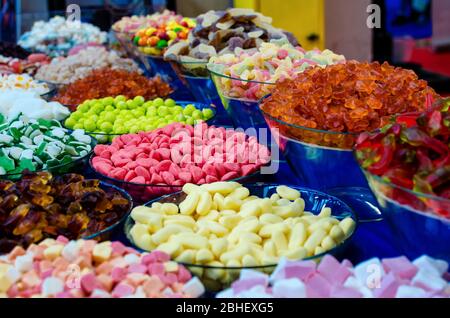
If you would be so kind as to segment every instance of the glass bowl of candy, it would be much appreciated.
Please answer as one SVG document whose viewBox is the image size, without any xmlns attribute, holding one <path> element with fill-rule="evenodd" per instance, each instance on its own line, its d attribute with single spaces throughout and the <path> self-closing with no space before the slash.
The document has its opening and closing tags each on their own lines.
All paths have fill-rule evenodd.
<svg viewBox="0 0 450 318">
<path fill-rule="evenodd" d="M 136 133 L 142 131 L 151 131 L 166 126 L 171 123 L 178 122 L 193 125 L 201 121 L 213 121 L 215 116 L 215 110 L 208 105 L 194 102 L 180 102 L 169 99 L 164 100 L 161 98 L 146 101 L 142 96 L 138 96 L 132 99 L 127 100 L 125 96 L 118 96 L 89 100 L 85 101 L 77 107 L 77 111 L 73 112 L 64 122 L 65 126 L 69 129 L 84 129 L 89 134 L 95 137 L 99 143 L 107 143 L 112 141 L 115 137 L 129 133 Z"/>
<path fill-rule="evenodd" d="M 252 269 L 271 273 L 282 258 L 294 260 L 319 260 L 326 254 L 336 255 L 341 253 L 351 239 L 356 229 L 357 220 L 351 208 L 339 199 L 317 191 L 298 187 L 291 187 L 267 184 L 252 184 L 242 185 L 236 182 L 219 182 L 200 186 L 189 184 L 185 185 L 182 192 L 162 197 L 134 209 L 125 223 L 125 231 L 130 242 L 139 249 L 148 251 L 159 250 L 167 253 L 176 261 L 186 266 L 192 273 L 200 278 L 208 290 L 217 291 L 229 286 L 239 275 L 242 269 Z"/>
<path fill-rule="evenodd" d="M 181 57 L 179 61 L 171 60 L 170 62 L 175 72 L 181 81 L 189 88 L 195 99 L 199 102 L 215 105 L 218 112 L 218 116 L 223 117 L 228 117 L 222 105 L 222 103 L 214 84 L 207 70 L 205 61 L 188 59 Z"/>
<path fill-rule="evenodd" d="M 424 110 L 437 94 L 423 80 L 419 80 L 414 72 L 386 64 L 349 61 L 345 63 L 330 65 L 325 68 L 313 67 L 306 70 L 292 79 L 278 81 L 272 93 L 261 101 L 260 108 L 281 150 L 296 174 L 307 186 L 323 190 L 339 187 L 369 187 L 352 153 L 352 148 L 359 133 L 377 131 L 395 115 Z"/>
<path fill-rule="evenodd" d="M 355 147 L 356 157 L 364 172 L 371 188 L 377 199 L 385 220 L 389 223 L 399 238 L 396 242 L 407 256 L 416 257 L 422 254 L 427 254 L 434 257 L 450 260 L 450 251 L 447 243 L 450 238 L 450 148 L 448 144 L 450 134 L 449 123 L 450 116 L 448 110 L 450 99 L 430 109 L 423 113 L 398 116 L 395 122 L 383 128 L 381 132 L 373 134 L 361 134 Z"/>
<path fill-rule="evenodd" d="M 72 111 L 76 111 L 77 106 L 88 100 L 110 97 L 118 97 L 117 102 L 125 97 L 131 99 L 141 95 L 146 100 L 152 100 L 158 98 L 167 98 L 173 91 L 169 84 L 164 82 L 160 77 L 148 78 L 138 72 L 121 69 L 108 68 L 94 69 L 90 74 L 60 88 L 57 95 L 52 99 L 68 106 Z"/>
<path fill-rule="evenodd" d="M 267 124 L 259 109 L 259 99 L 266 95 L 257 96 L 253 93 L 252 87 L 259 87 L 260 92 L 268 92 L 275 87 L 275 83 L 254 81 L 255 80 L 244 80 L 217 73 L 215 71 L 209 70 L 213 82 L 219 95 L 224 108 L 227 112 L 232 121 L 235 128 L 239 127 L 244 129 L 253 128 L 267 128 Z M 235 87 L 230 87 L 235 84 Z"/>
<path fill-rule="evenodd" d="M 123 222 L 130 212 L 133 205 L 131 197 L 123 190 L 112 185 L 95 180 L 86 179 L 80 174 L 68 174 L 54 177 L 50 172 L 39 172 L 37 173 L 26 173 L 19 181 L 0 180 L 0 192 L 3 199 L 2 203 L 3 219 L 1 226 L 2 237 L 0 241 L 0 252 L 7 252 L 17 245 L 25 247 L 49 238 L 55 238 L 60 235 L 73 239 L 83 238 L 100 240 L 107 239 Z"/>
<path fill-rule="evenodd" d="M 248 136 L 241 132 L 221 127 L 209 126 L 205 123 L 193 126 L 174 123 L 165 127 L 149 132 L 143 132 L 136 134 L 123 135 L 114 139 L 111 145 L 98 145 L 95 149 L 90 161 L 91 168 L 97 173 L 100 178 L 127 190 L 136 202 L 143 203 L 162 195 L 179 191 L 184 184 L 189 182 L 200 184 L 230 180 L 237 180 L 256 181 L 261 170 L 270 163 L 270 152 L 267 147 L 258 143 L 256 137 Z"/>
<path fill-rule="evenodd" d="M 0 149 L 0 179 L 18 180 L 25 171 L 31 172 L 40 171 L 50 171 L 56 175 L 72 172 L 81 172 L 86 168 L 88 160 L 94 149 L 97 144 L 96 139 L 88 135 L 82 130 L 69 131 L 61 126 L 59 122 L 55 120 L 36 119 L 23 119 L 23 116 L 13 120 L 0 124 L 0 142 L 2 146 Z"/>
</svg>

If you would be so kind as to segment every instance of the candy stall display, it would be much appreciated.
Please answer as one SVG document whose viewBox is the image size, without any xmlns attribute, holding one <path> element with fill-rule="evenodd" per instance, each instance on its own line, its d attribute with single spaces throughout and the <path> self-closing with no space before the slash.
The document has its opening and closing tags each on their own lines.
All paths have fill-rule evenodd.
<svg viewBox="0 0 450 318">
<path fill-rule="evenodd" d="M 41 98 L 34 92 L 18 90 L 13 90 L 1 91 L 0 89 L 0 113 L 6 121 L 15 119 L 22 114 L 26 114 L 27 119 L 38 119 L 55 120 L 59 121 L 65 119 L 70 113 L 66 107 L 57 102 L 48 102 Z"/>
<path fill-rule="evenodd" d="M 35 22 L 31 30 L 23 34 L 17 43 L 29 51 L 45 53 L 54 56 L 66 55 L 69 50 L 75 46 L 81 44 L 89 43 L 89 42 L 102 44 L 107 42 L 107 33 L 103 32 L 97 27 L 91 24 L 78 21 L 73 21 L 60 16 L 56 16 L 47 21 L 39 21 Z"/>
<path fill-rule="evenodd" d="M 358 264 L 355 266 L 348 260 L 339 261 L 332 256 L 326 255 L 319 264 L 311 261 L 290 261 L 283 258 L 270 276 L 253 270 L 242 271 L 239 279 L 233 283 L 232 287 L 217 294 L 217 298 L 348 298 L 450 298 L 450 292 L 445 275 L 449 268 L 447 262 L 425 256 L 418 258 L 412 262 L 404 256 L 383 259 L 373 258 Z M 378 283 L 374 281 L 368 284 L 373 268 L 380 268 L 380 277 Z"/>
<path fill-rule="evenodd" d="M 137 46 L 138 50 L 146 55 L 157 57 L 161 57 L 170 45 L 174 42 L 186 41 L 190 32 L 196 25 L 195 19 L 185 18 L 178 19 L 174 18 L 168 20 L 163 23 L 158 23 L 158 25 L 139 29 L 135 34 L 133 38 L 133 43 Z"/>
<path fill-rule="evenodd" d="M 129 99 L 141 96 L 146 100 L 168 97 L 171 93 L 172 89 L 169 84 L 163 81 L 160 77 L 148 78 L 137 72 L 120 69 L 105 68 L 92 71 L 89 75 L 60 88 L 54 100 L 66 105 L 70 106 L 71 110 L 75 111 L 77 106 L 88 100 L 105 98 L 111 96 L 124 96 Z"/>
<path fill-rule="evenodd" d="M 95 155 L 90 162 L 93 170 L 108 181 L 127 190 L 136 202 L 143 203 L 162 195 L 180 191 L 183 185 L 190 182 L 200 184 L 231 180 L 251 180 L 261 167 L 270 161 L 270 153 L 266 146 L 258 144 L 256 137 L 248 137 L 244 133 L 221 127 L 209 126 L 205 123 L 199 124 L 193 127 L 185 124 L 174 123 L 167 126 L 148 133 L 144 133 L 123 135 L 114 139 L 111 145 L 98 145 L 94 150 Z"/>
<path fill-rule="evenodd" d="M 259 111 L 258 101 L 269 94 L 275 87 L 275 83 L 280 80 L 291 79 L 308 68 L 315 66 L 324 68 L 328 65 L 345 62 L 345 57 L 334 53 L 329 50 L 320 51 L 318 50 L 306 51 L 299 46 L 294 46 L 286 41 L 283 45 L 271 43 L 262 43 L 260 47 L 256 49 L 244 50 L 240 48 L 236 48 L 233 53 L 224 54 L 216 57 L 211 57 L 207 66 L 224 106 L 231 118 L 235 127 L 241 127 L 245 129 L 252 127 L 267 127 L 264 118 Z"/>
<path fill-rule="evenodd" d="M 297 40 L 289 33 L 271 26 L 272 19 L 250 9 L 229 9 L 225 11 L 210 11 L 197 17 L 197 25 L 189 35 L 187 41 L 174 42 L 167 50 L 164 55 L 165 59 L 172 61 L 172 66 L 182 81 L 187 83 L 195 98 L 199 101 L 216 104 L 218 109 L 222 110 L 221 102 L 213 83 L 210 79 L 206 66 L 211 57 L 231 53 L 237 48 L 247 49 L 256 48 L 265 42 L 282 43 L 289 42 L 294 46 L 298 45 Z M 226 116 L 225 110 L 223 115 Z"/>
<path fill-rule="evenodd" d="M 39 53 L 35 53 L 29 55 L 23 59 L 12 57 L 5 56 L 0 54 L 0 74 L 20 74 L 24 73 L 34 75 L 41 66 L 44 65 L 49 64 L 51 60 L 50 57 L 45 54 Z"/>
<path fill-rule="evenodd" d="M 250 9 L 228 9 L 225 11 L 210 11 L 197 17 L 196 21 L 197 25 L 189 35 L 187 41 L 175 41 L 164 54 L 166 59 L 181 62 L 191 62 L 204 63 L 203 68 L 203 73 L 199 73 L 192 70 L 192 74 L 199 75 L 207 75 L 205 67 L 208 61 L 211 57 L 233 52 L 235 48 L 249 49 L 258 47 L 265 42 L 272 42 L 274 43 L 288 41 L 293 45 L 298 45 L 297 41 L 292 35 L 285 31 L 276 28 L 271 25 L 272 19 Z"/>
<path fill-rule="evenodd" d="M 437 94 L 412 71 L 386 64 L 349 61 L 342 64 L 330 65 L 324 68 L 317 67 L 309 68 L 295 78 L 279 81 L 271 94 L 261 102 L 261 111 L 292 168 L 306 185 L 319 189 L 327 189 L 346 186 L 350 187 L 357 186 L 367 187 L 367 183 L 359 168 L 351 150 L 359 133 L 375 131 L 384 125 L 393 115 L 421 110 L 425 109 L 429 100 Z"/>
<path fill-rule="evenodd" d="M 176 15 L 171 15 L 157 21 L 146 27 L 138 29 L 132 37 L 132 44 L 134 47 L 135 53 L 146 70 L 153 76 L 157 75 L 162 77 L 166 81 L 171 82 L 175 89 L 176 99 L 192 99 L 192 96 L 184 83 L 180 81 L 169 63 L 163 59 L 163 54 L 174 41 L 186 41 L 189 33 L 196 25 L 195 20 Z"/>
<path fill-rule="evenodd" d="M 125 50 L 129 56 L 138 57 L 136 47 L 133 42 L 136 32 L 141 29 L 150 27 L 157 28 L 161 25 L 165 24 L 169 21 L 180 21 L 184 18 L 172 11 L 165 10 L 162 12 L 157 12 L 149 15 L 133 16 L 127 16 L 123 17 L 112 25 L 111 29 L 114 34 L 116 39 Z"/>
<path fill-rule="evenodd" d="M 193 125 L 201 121 L 207 121 L 214 117 L 214 111 L 206 105 L 195 103 L 182 102 L 178 103 L 171 99 L 164 100 L 160 98 L 146 101 L 142 96 L 137 96 L 131 100 L 122 95 L 114 97 L 107 97 L 100 99 L 87 100 L 78 106 L 77 111 L 73 112 L 64 122 L 65 126 L 70 129 L 84 129 L 90 134 L 96 137 L 100 143 L 110 142 L 117 136 L 130 133 L 135 133 L 143 131 L 150 131 L 164 127 L 174 122 L 185 123 L 189 125 Z"/>
<path fill-rule="evenodd" d="M 52 89 L 49 84 L 41 81 L 34 80 L 30 75 L 26 74 L 17 74 L 1 75 L 0 73 L 0 94 L 2 94 L 13 91 L 25 91 L 34 93 L 38 95 L 45 95 L 49 94 Z"/>
<path fill-rule="evenodd" d="M 60 122 L 56 120 L 36 119 L 30 119 L 23 115 L 11 120 L 7 120 L 0 114 L 0 178 L 14 179 L 18 179 L 25 170 L 30 171 L 50 170 L 56 173 L 66 173 L 77 169 L 82 170 L 87 159 L 97 142 L 82 130 L 69 131 L 61 126 Z"/>
<path fill-rule="evenodd" d="M 399 245 L 407 256 L 416 257 L 424 253 L 450 261 L 450 255 L 447 242 L 450 237 L 450 116 L 449 111 L 450 99 L 440 101 L 437 105 L 423 113 L 401 115 L 396 118 L 396 122 L 390 124 L 377 133 L 373 134 L 364 133 L 359 136 L 356 146 L 356 157 L 364 171 L 370 186 L 377 198 L 386 220 L 402 238 Z"/>
<path fill-rule="evenodd" d="M 36 79 L 60 85 L 65 84 L 69 84 L 77 80 L 88 76 L 93 70 L 105 68 L 119 69 L 123 69 L 128 71 L 142 73 L 142 71 L 133 60 L 126 58 L 121 58 L 115 51 L 109 51 L 104 48 L 93 47 L 89 47 L 73 55 L 65 57 L 54 58 L 50 64 L 42 66 L 37 72 L 35 76 Z"/>
<path fill-rule="evenodd" d="M 342 202 L 335 198 L 313 190 L 291 188 L 286 186 L 253 186 L 245 187 L 235 182 L 217 182 L 199 186 L 190 183 L 183 186 L 183 192 L 154 201 L 146 206 L 134 208 L 130 216 L 133 221 L 128 222 L 130 239 L 142 250 L 159 250 L 167 253 L 175 260 L 184 264 L 193 272 L 200 277 L 208 289 L 219 290 L 231 283 L 243 268 L 253 268 L 271 272 L 281 257 L 296 260 L 307 258 L 316 259 L 331 251 L 335 251 L 352 236 L 356 226 L 352 210 Z"/>
<path fill-rule="evenodd" d="M 33 244 L 26 249 L 18 247 L 6 255 L 0 258 L 0 297 L 14 298 L 18 297 L 61 298 L 193 298 L 200 297 L 204 292 L 204 287 L 196 277 L 192 277 L 185 267 L 169 260 L 169 256 L 161 252 L 139 253 L 117 241 L 107 241 L 99 243 L 94 240 L 69 240 L 62 235 L 55 239 L 48 239 L 38 244 Z M 82 273 L 78 281 L 73 269 L 82 268 Z"/>
<path fill-rule="evenodd" d="M 199 13 L 197 8 L 166 2 L 180 11 L 152 12 L 158 5 L 138 7 L 123 3 L 129 14 L 110 3 L 91 17 L 83 8 L 80 22 L 49 13 L 50 19 L 38 21 L 14 43 L 0 42 L 0 298 L 445 298 L 450 298 L 450 100 L 435 82 L 422 79 L 426 72 L 409 70 L 409 65 L 351 60 L 357 52 L 346 51 L 324 30 L 314 30 L 322 22 L 300 10 L 295 27 L 261 1 L 233 1 L 236 7 Z M 35 16 L 17 16 L 17 31 L 26 27 Z M 281 28 L 286 28 L 310 42 L 311 51 L 303 48 L 293 34 Z M 262 10 L 238 8 L 246 2 Z M 345 33 L 341 39 L 352 42 Z"/>
<path fill-rule="evenodd" d="M 17 245 L 26 247 L 49 238 L 55 238 L 59 235 L 63 235 L 71 239 L 86 238 L 95 238 L 100 239 L 102 235 L 116 227 L 130 211 L 132 206 L 132 201 L 128 194 L 122 190 L 94 179 L 85 179 L 82 175 L 74 174 L 68 174 L 60 176 L 53 176 L 50 172 L 26 173 L 23 178 L 15 182 L 6 180 L 0 180 L 0 192 L 3 200 L 0 204 L 2 211 L 2 217 L 0 245 L 2 252 L 12 248 Z"/>
</svg>

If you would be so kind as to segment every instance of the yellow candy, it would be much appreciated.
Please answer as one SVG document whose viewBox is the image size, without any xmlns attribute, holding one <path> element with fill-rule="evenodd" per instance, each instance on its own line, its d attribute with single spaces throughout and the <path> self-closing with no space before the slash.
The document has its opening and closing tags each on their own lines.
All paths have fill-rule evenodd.
<svg viewBox="0 0 450 318">
<path fill-rule="evenodd" d="M 211 208 L 213 201 L 211 196 L 210 193 L 209 193 L 205 191 L 201 193 L 199 198 L 198 200 L 198 204 L 196 210 L 197 214 L 201 215 L 205 215 L 208 214 L 211 209 Z M 194 194 L 189 194 L 192 195 Z"/>
<path fill-rule="evenodd" d="M 93 257 L 94 261 L 99 262 L 99 263 L 104 262 L 110 259 L 112 252 L 111 242 L 106 241 L 108 242 L 103 242 L 96 245 L 93 250 Z"/>
<path fill-rule="evenodd" d="M 308 255 L 314 255 L 314 252 L 317 246 L 321 245 L 320 244 L 327 234 L 323 229 L 318 229 L 312 233 L 308 238 L 305 243 L 304 246 L 308 252 Z"/>
<path fill-rule="evenodd" d="M 179 208 L 181 214 L 189 215 L 193 214 L 197 207 L 197 205 L 200 199 L 200 195 L 198 191 L 191 191 L 193 192 L 189 193 L 184 201 L 180 203 Z"/>
<path fill-rule="evenodd" d="M 64 246 L 60 244 L 56 244 L 51 246 L 50 246 L 44 250 L 44 256 L 46 259 L 53 260 L 60 256 Z"/>
<path fill-rule="evenodd" d="M 347 217 L 340 222 L 339 225 L 342 229 L 344 233 L 346 238 L 352 234 L 356 226 L 356 224 L 354 220 L 352 218 L 348 217 Z"/>
<path fill-rule="evenodd" d="M 189 228 L 185 227 L 175 224 L 169 224 L 152 235 L 152 240 L 153 240 L 155 244 L 160 244 L 166 242 L 173 235 L 177 234 L 181 232 L 188 232 L 192 231 Z"/>
<path fill-rule="evenodd" d="M 176 204 L 170 203 L 165 203 L 161 206 L 161 210 L 164 214 L 169 215 L 177 215 L 179 211 L 178 212 L 178 207 Z"/>
<path fill-rule="evenodd" d="M 201 249 L 196 253 L 196 262 L 199 263 L 205 263 L 210 262 L 214 260 L 214 256 L 211 251 L 205 248 Z"/>
<path fill-rule="evenodd" d="M 227 239 L 223 238 L 220 238 L 210 241 L 211 250 L 214 254 L 217 258 L 218 257 L 226 251 L 228 247 L 228 243 Z"/>
<path fill-rule="evenodd" d="M 290 188 L 286 186 L 278 186 L 276 189 L 277 194 L 282 198 L 284 198 L 292 201 L 297 199 L 300 198 L 300 192 L 294 189 Z"/>
<path fill-rule="evenodd" d="M 196 253 L 196 251 L 191 249 L 186 249 L 188 250 L 185 250 L 176 257 L 175 260 L 178 262 L 188 264 L 193 264 L 195 259 Z"/>
</svg>

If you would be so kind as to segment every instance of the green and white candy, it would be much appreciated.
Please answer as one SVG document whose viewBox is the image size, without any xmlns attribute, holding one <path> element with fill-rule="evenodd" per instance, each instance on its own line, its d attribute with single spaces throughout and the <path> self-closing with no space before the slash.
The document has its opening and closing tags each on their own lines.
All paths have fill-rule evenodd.
<svg viewBox="0 0 450 318">
<path fill-rule="evenodd" d="M 61 126 L 60 122 L 56 120 L 37 119 L 30 119 L 25 116 L 22 115 L 10 121 L 6 121 L 4 117 L 0 115 L 0 175 L 13 174 L 19 174 L 26 169 L 30 171 L 45 170 L 57 166 L 69 164 L 74 161 L 88 155 L 92 149 L 92 138 L 85 134 L 84 130 L 75 130 L 71 132 Z"/>
</svg>

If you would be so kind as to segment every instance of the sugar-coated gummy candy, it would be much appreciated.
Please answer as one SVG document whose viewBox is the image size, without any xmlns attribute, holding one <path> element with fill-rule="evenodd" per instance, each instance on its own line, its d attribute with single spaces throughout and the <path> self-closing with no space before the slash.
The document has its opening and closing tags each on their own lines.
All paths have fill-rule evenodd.
<svg viewBox="0 0 450 318">
<path fill-rule="evenodd" d="M 256 139 L 244 135 L 231 129 L 226 130 L 220 127 L 209 126 L 205 123 L 199 124 L 193 127 L 176 123 L 167 126 L 148 133 L 130 134 L 115 138 L 110 146 L 99 145 L 94 149 L 95 155 L 92 161 L 93 168 L 97 171 L 112 178 L 134 183 L 152 185 L 156 186 L 145 189 L 146 193 L 136 193 L 137 198 L 153 196 L 160 194 L 174 192 L 188 182 L 200 184 L 219 181 L 225 181 L 252 174 L 262 166 L 270 161 L 270 153 L 267 147 L 257 143 Z M 247 156 L 240 157 L 240 155 L 254 153 L 254 158 Z M 167 190 L 161 185 L 169 185 Z M 206 136 L 216 136 L 210 139 Z M 130 186 L 130 191 L 134 188 Z"/>
<path fill-rule="evenodd" d="M 289 43 L 284 44 L 280 46 L 274 43 L 262 43 L 260 47 L 256 49 L 248 50 L 237 49 L 232 53 L 219 55 L 211 58 L 208 63 L 208 69 L 213 72 L 213 79 L 220 93 L 225 96 L 231 98 L 242 98 L 257 101 L 270 93 L 275 87 L 275 83 L 280 80 L 294 77 L 309 67 L 325 67 L 332 64 L 345 63 L 345 56 L 338 55 L 329 50 L 322 51 L 318 50 L 306 51 L 299 46 L 294 46 Z"/>
</svg>

